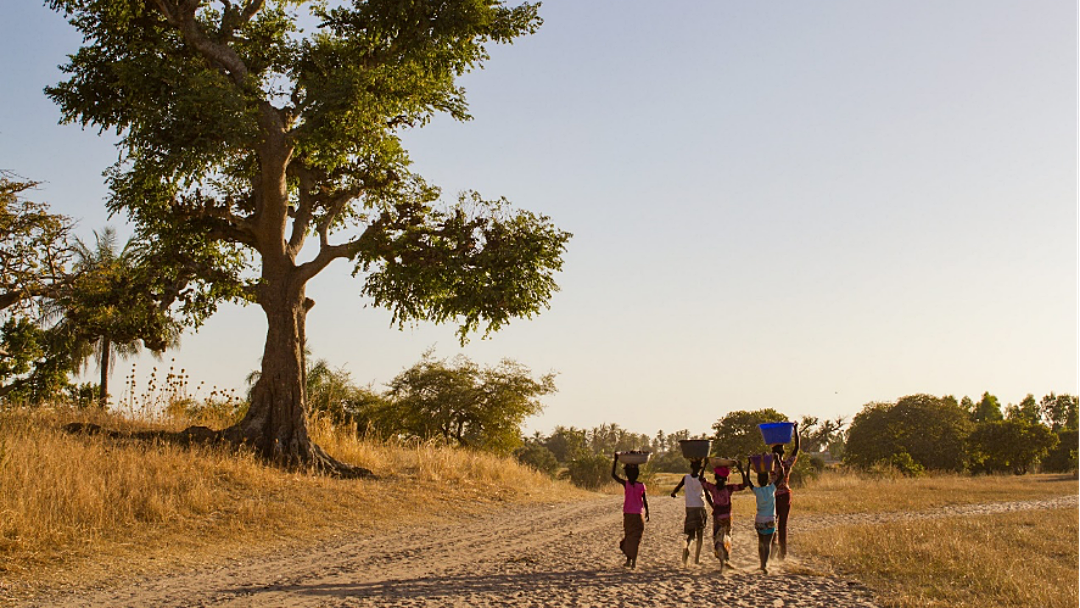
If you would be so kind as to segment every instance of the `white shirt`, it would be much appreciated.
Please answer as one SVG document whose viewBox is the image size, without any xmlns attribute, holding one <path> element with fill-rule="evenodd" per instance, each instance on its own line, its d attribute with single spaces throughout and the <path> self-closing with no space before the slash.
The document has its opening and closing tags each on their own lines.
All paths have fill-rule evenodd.
<svg viewBox="0 0 1080 608">
<path fill-rule="evenodd" d="M 686 474 L 683 479 L 686 507 L 705 507 L 704 490 L 700 480 L 696 477 Z"/>
</svg>

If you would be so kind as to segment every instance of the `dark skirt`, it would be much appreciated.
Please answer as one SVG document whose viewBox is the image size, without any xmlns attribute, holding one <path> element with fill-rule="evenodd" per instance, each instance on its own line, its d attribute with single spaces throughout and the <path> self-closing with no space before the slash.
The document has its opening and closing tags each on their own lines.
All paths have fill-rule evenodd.
<svg viewBox="0 0 1080 608">
<path fill-rule="evenodd" d="M 623 523 L 624 531 L 624 537 L 620 543 L 620 548 L 625 555 L 631 559 L 636 559 L 639 547 L 644 531 L 644 518 L 642 514 L 624 513 Z"/>
</svg>

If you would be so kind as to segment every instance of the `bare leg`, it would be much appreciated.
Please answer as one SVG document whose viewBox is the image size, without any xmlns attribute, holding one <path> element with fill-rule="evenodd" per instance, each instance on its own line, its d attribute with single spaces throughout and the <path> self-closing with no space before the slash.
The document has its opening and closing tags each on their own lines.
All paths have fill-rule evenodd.
<svg viewBox="0 0 1080 608">
<path fill-rule="evenodd" d="M 759 552 L 760 568 L 762 572 L 767 573 L 767 563 L 770 555 L 771 545 L 775 534 L 759 534 L 758 537 L 759 542 L 758 544 Z"/>
</svg>

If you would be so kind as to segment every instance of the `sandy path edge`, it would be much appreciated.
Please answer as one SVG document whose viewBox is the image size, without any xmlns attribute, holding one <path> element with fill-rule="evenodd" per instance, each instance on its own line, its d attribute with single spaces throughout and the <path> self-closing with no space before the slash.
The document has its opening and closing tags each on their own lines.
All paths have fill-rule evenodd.
<svg viewBox="0 0 1080 608">
<path fill-rule="evenodd" d="M 714 557 L 704 550 L 701 565 L 679 568 L 683 501 L 654 497 L 652 521 L 648 524 L 637 571 L 623 571 L 617 543 L 621 535 L 620 497 L 604 497 L 570 503 L 530 505 L 438 525 L 347 539 L 303 550 L 206 570 L 138 579 L 115 588 L 84 593 L 53 594 L 33 599 L 30 606 L 235 607 L 258 606 L 306 607 L 371 606 L 671 606 L 679 603 L 739 607 L 757 606 L 876 607 L 872 594 L 859 583 L 834 578 L 791 574 L 775 577 L 798 563 L 795 559 L 773 565 L 769 576 L 757 571 L 756 540 L 749 518 L 735 520 L 734 570 L 719 576 Z M 830 515 L 793 521 L 793 530 L 807 533 L 839 525 L 1077 506 L 1077 495 L 1052 499 L 957 506 L 917 513 Z"/>
</svg>

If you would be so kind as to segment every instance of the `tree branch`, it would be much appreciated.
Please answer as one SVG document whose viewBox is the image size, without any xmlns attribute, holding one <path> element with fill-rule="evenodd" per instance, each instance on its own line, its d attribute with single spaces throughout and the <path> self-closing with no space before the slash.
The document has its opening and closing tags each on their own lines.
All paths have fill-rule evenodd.
<svg viewBox="0 0 1080 608">
<path fill-rule="evenodd" d="M 313 217 L 316 204 L 318 197 L 313 192 L 315 180 L 310 170 L 299 163 L 294 163 L 289 165 L 289 170 L 298 177 L 299 181 L 298 195 L 299 199 L 299 207 L 296 211 L 293 218 L 293 224 L 288 247 L 290 256 L 294 258 L 302 248 Z"/>
<path fill-rule="evenodd" d="M 186 40 L 205 57 L 229 76 L 236 85 L 243 85 L 249 70 L 236 52 L 227 44 L 215 42 L 205 35 L 194 17 L 199 3 L 198 0 L 152 0 L 169 24 L 178 29 Z M 251 6 L 245 7 L 245 14 Z"/>
</svg>

